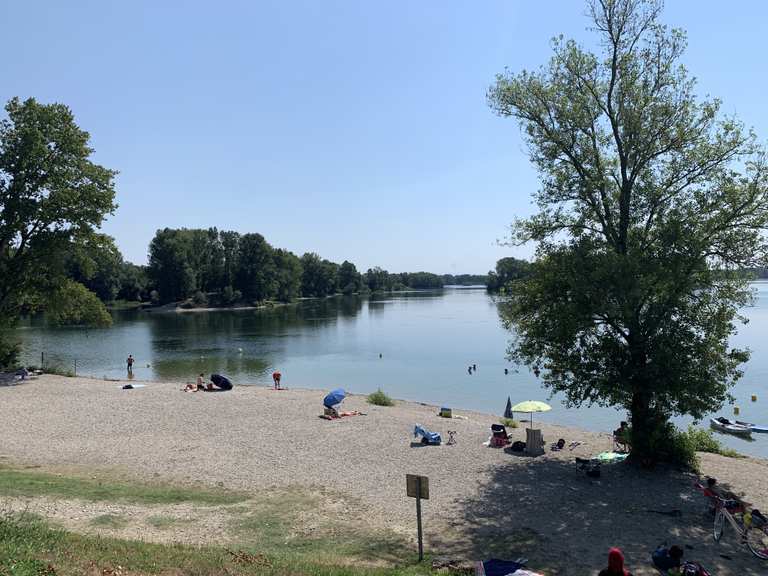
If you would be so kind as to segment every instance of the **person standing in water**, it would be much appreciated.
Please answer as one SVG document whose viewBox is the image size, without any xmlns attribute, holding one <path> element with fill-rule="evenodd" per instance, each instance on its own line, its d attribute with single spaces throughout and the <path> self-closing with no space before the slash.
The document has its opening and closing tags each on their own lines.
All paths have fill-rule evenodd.
<svg viewBox="0 0 768 576">
<path fill-rule="evenodd" d="M 130 353 L 126 361 L 127 365 L 127 372 L 132 375 L 132 370 L 134 362 L 134 359 Z"/>
<path fill-rule="evenodd" d="M 274 389 L 280 389 L 281 373 L 277 370 L 276 369 L 273 373 L 273 379 Z"/>
</svg>

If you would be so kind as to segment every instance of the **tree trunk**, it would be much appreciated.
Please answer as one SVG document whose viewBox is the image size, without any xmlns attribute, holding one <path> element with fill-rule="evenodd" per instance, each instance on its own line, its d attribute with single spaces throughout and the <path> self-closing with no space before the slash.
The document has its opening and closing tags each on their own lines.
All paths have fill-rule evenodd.
<svg viewBox="0 0 768 576">
<path fill-rule="evenodd" d="M 669 447 L 664 444 L 670 440 L 666 436 L 664 428 L 667 421 L 666 417 L 651 405 L 651 396 L 646 390 L 636 390 L 633 394 L 630 408 L 631 428 L 631 451 L 630 460 L 645 466 L 651 466 L 662 458 L 667 452 Z"/>
</svg>

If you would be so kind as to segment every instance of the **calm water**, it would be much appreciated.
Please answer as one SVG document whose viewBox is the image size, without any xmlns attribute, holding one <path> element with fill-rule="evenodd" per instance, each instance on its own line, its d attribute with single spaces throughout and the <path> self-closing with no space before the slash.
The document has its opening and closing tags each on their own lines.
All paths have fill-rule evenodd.
<svg viewBox="0 0 768 576">
<path fill-rule="evenodd" d="M 98 330 L 49 328 L 37 321 L 20 328 L 27 362 L 39 364 L 42 352 L 46 362 L 71 370 L 77 362 L 77 373 L 99 377 L 125 378 L 125 359 L 130 352 L 136 358 L 135 379 L 193 381 L 197 372 L 228 374 L 236 384 L 270 385 L 273 369 L 282 371 L 284 386 L 327 389 L 339 386 L 356 393 L 368 393 L 380 387 L 393 397 L 502 414 L 508 394 L 514 402 L 529 399 L 547 399 L 548 394 L 525 368 L 516 374 L 504 357 L 509 335 L 501 327 L 495 305 L 482 289 L 447 289 L 442 291 L 399 294 L 365 299 L 351 297 L 305 302 L 272 310 L 169 313 L 117 312 L 113 328 Z M 758 296 L 755 306 L 745 311 L 750 320 L 733 340 L 735 344 L 753 349 L 753 356 L 734 392 L 743 419 L 768 424 L 768 283 L 754 283 Z M 623 416 L 614 410 L 596 407 L 567 411 L 555 396 L 552 411 L 534 418 L 597 430 L 612 430 Z M 728 436 L 720 436 L 727 443 L 746 453 L 768 457 L 768 433 L 748 442 Z M 477 364 L 477 372 L 469 376 L 468 365 Z M 758 402 L 750 403 L 750 394 L 758 395 Z"/>
</svg>

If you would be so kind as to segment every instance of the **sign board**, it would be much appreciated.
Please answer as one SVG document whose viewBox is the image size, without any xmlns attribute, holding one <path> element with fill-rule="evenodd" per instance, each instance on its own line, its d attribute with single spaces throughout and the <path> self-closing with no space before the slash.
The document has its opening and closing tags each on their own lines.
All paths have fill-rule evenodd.
<svg viewBox="0 0 768 576">
<path fill-rule="evenodd" d="M 406 478 L 407 496 L 410 497 L 424 499 L 429 499 L 429 479 L 425 476 L 407 474 Z"/>
</svg>

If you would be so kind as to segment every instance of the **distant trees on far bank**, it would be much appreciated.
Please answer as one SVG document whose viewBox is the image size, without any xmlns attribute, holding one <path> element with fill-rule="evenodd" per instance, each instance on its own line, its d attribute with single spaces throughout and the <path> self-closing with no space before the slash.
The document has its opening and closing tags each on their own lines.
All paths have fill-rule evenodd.
<svg viewBox="0 0 768 576">
<path fill-rule="evenodd" d="M 155 304 L 186 301 L 195 306 L 220 306 L 268 301 L 290 302 L 300 297 L 323 297 L 338 294 L 351 294 L 412 289 L 440 289 L 446 284 L 485 284 L 486 277 L 478 275 L 439 275 L 423 271 L 415 272 L 392 273 L 377 266 L 361 273 L 352 262 L 335 263 L 309 251 L 300 257 L 287 250 L 272 247 L 261 234 L 207 229 L 166 228 L 157 231 L 149 246 L 149 266 L 138 266 L 124 261 L 112 238 L 98 234 L 85 249 L 71 255 L 68 261 L 69 276 L 84 285 L 105 302 L 116 300 L 151 301 Z"/>
<path fill-rule="evenodd" d="M 497 293 L 504 292 L 513 281 L 525 278 L 531 273 L 531 263 L 525 260 L 519 259 L 512 257 L 505 257 L 498 261 L 494 270 L 488 273 L 487 290 L 492 293 Z"/>
</svg>

